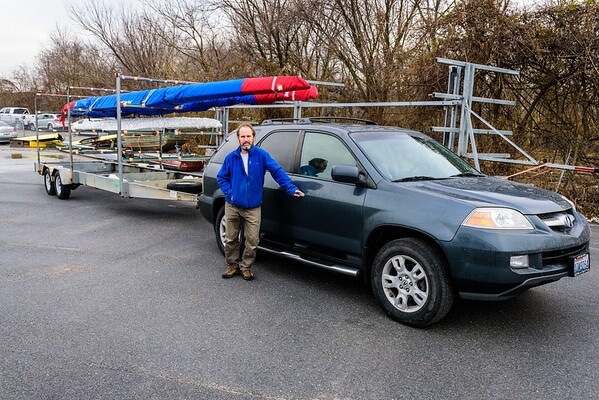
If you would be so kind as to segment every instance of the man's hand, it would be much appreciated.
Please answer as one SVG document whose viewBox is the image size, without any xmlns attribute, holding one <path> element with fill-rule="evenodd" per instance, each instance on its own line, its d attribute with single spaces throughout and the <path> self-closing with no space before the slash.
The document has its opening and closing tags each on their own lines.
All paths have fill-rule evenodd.
<svg viewBox="0 0 599 400">
<path fill-rule="evenodd" d="M 303 197 L 306 195 L 300 190 L 296 190 L 294 194 L 294 197 L 300 198 L 298 197 Z"/>
</svg>

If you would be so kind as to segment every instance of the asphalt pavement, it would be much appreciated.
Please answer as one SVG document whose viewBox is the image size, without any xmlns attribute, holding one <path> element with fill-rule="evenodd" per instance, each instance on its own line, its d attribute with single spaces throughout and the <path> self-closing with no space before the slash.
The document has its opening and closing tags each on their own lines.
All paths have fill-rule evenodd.
<svg viewBox="0 0 599 400">
<path fill-rule="evenodd" d="M 225 264 L 215 242 L 214 231 L 191 202 L 129 199 L 88 187 L 78 187 L 67 201 L 46 194 L 41 177 L 34 170 L 35 150 L 0 146 L 0 399 L 489 399 L 595 399 L 599 390 L 599 265 L 599 226 L 592 225 L 591 270 L 587 273 L 530 290 L 515 299 L 497 303 L 460 301 L 443 321 L 427 329 L 409 328 L 387 318 L 361 281 L 259 253 L 253 281 L 220 278 Z M 55 160 L 67 155 L 44 149 L 41 160 Z"/>
</svg>

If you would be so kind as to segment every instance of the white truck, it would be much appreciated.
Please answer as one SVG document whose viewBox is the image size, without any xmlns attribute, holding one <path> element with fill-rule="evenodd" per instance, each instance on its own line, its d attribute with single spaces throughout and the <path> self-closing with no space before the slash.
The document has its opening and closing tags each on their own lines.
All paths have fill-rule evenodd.
<svg viewBox="0 0 599 400">
<path fill-rule="evenodd" d="M 26 128 L 31 128 L 31 126 L 35 126 L 35 115 L 31 114 L 27 108 L 19 107 L 5 107 L 0 110 L 0 120 L 7 123 L 12 126 L 14 126 L 18 129 L 22 130 Z"/>
</svg>

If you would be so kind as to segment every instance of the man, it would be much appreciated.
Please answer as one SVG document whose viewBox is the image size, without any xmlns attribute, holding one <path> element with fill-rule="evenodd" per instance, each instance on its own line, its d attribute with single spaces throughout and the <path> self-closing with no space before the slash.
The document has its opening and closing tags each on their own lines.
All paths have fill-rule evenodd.
<svg viewBox="0 0 599 400">
<path fill-rule="evenodd" d="M 230 278 L 236 275 L 241 274 L 245 280 L 254 280 L 251 268 L 256 256 L 256 252 L 258 244 L 261 219 L 261 209 L 265 172 L 269 171 L 274 180 L 291 196 L 300 197 L 305 195 L 292 182 L 281 166 L 274 160 L 266 150 L 253 146 L 255 139 L 255 131 L 251 125 L 244 124 L 237 129 L 237 136 L 240 146 L 227 155 L 217 176 L 217 182 L 226 196 L 225 213 L 225 257 L 227 265 L 226 271 L 222 274 L 222 278 Z M 239 235 L 242 220 L 244 231 L 244 253 L 240 255 Z"/>
</svg>

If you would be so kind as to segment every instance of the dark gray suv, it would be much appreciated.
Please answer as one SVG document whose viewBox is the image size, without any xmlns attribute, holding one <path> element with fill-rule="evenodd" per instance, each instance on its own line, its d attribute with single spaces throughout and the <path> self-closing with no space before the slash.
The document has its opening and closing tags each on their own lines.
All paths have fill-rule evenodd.
<svg viewBox="0 0 599 400">
<path fill-rule="evenodd" d="M 325 119 L 305 119 L 290 121 L 269 120 L 256 127 L 256 144 L 265 149 L 278 161 L 306 196 L 300 199 L 287 196 L 267 173 L 263 202 L 260 249 L 305 263 L 356 276 L 362 275 L 372 288 L 381 306 L 390 317 L 405 324 L 420 327 L 432 324 L 445 316 L 456 298 L 496 300 L 512 297 L 527 289 L 569 276 L 573 277 L 589 270 L 589 229 L 585 218 L 576 211 L 572 203 L 561 195 L 534 187 L 484 175 L 436 141 L 423 134 L 399 128 L 360 123 L 332 123 Z M 224 224 L 224 196 L 216 181 L 216 176 L 226 154 L 239 146 L 234 131 L 213 156 L 204 171 L 204 188 L 198 202 L 202 215 L 214 225 L 218 245 L 223 252 Z"/>
</svg>

